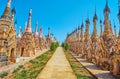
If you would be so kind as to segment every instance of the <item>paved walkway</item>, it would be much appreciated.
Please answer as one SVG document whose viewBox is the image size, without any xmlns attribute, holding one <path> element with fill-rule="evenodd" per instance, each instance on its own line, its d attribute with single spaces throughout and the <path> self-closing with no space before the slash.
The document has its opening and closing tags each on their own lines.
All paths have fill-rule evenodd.
<svg viewBox="0 0 120 79">
<path fill-rule="evenodd" d="M 62 49 L 62 47 L 58 47 L 54 54 L 53 55 L 51 59 L 50 59 L 45 67 L 39 75 L 37 79 L 76 79 L 76 77 L 72 70 L 72 68 L 70 66 L 69 62 L 68 62 Z"/>
<path fill-rule="evenodd" d="M 85 59 L 82 59 L 74 54 L 72 54 L 81 64 L 85 67 L 93 74 L 99 79 L 115 79 L 110 73 L 109 71 L 102 70 L 94 64 L 89 62 Z"/>
<path fill-rule="evenodd" d="M 35 55 L 31 57 L 20 57 L 20 62 L 11 64 L 6 66 L 0 67 L 0 73 L 4 71 L 11 72 L 20 65 L 23 65 L 30 61 L 30 60 L 35 58 L 40 55 L 49 50 L 50 49 L 45 49 L 41 50 L 37 50 L 36 52 L 36 55 Z"/>
</svg>

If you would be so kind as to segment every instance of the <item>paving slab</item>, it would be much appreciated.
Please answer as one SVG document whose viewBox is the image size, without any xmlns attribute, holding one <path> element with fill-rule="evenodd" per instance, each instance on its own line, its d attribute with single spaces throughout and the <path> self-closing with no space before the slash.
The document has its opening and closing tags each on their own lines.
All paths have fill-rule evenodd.
<svg viewBox="0 0 120 79">
<path fill-rule="evenodd" d="M 54 54 L 53 55 L 51 59 L 50 59 L 45 67 L 38 76 L 37 79 L 77 79 L 68 61 L 65 56 L 64 51 L 63 52 L 62 47 L 58 47 Z"/>
<path fill-rule="evenodd" d="M 76 57 L 76 55 L 72 53 L 72 54 L 81 64 L 93 74 L 99 79 L 115 79 L 112 75 L 111 73 L 110 75 L 110 71 L 103 70 L 98 67 L 94 64 L 90 62 L 85 59 L 79 58 L 81 57 Z"/>
</svg>

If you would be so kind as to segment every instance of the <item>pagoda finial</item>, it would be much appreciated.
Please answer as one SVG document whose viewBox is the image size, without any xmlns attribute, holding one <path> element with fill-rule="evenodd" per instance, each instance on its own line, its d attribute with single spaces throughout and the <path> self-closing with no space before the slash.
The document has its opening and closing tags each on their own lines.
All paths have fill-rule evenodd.
<svg viewBox="0 0 120 79">
<path fill-rule="evenodd" d="M 119 10 L 118 14 L 119 26 L 119 37 L 120 35 L 120 0 L 118 0 L 118 12 Z"/>
<path fill-rule="evenodd" d="M 38 37 L 43 38 L 42 29 L 42 25 L 40 28 L 40 36 Z"/>
<path fill-rule="evenodd" d="M 7 7 L 9 7 L 10 9 L 11 1 L 12 0 L 8 0 Z"/>
<path fill-rule="evenodd" d="M 108 5 L 108 0 L 106 0 L 106 5 Z"/>
<path fill-rule="evenodd" d="M 89 28 L 90 22 L 88 17 L 86 21 L 86 25 L 85 36 L 85 40 L 89 40 L 90 35 L 89 32 Z"/>
<path fill-rule="evenodd" d="M 113 36 L 112 35 L 111 27 L 109 19 L 109 14 L 110 10 L 108 6 L 108 1 L 106 0 L 106 6 L 104 10 L 104 27 L 105 25 L 104 30 L 104 34 L 107 34 L 108 32 L 109 36 Z"/>
<path fill-rule="evenodd" d="M 26 32 L 27 24 L 27 20 L 24 25 L 24 32 Z"/>
<path fill-rule="evenodd" d="M 94 12 L 93 22 L 98 20 L 98 18 L 96 12 L 96 6 L 95 8 L 95 14 Z"/>
<path fill-rule="evenodd" d="M 110 20 L 109 24 L 110 22 L 110 32 L 113 33 L 112 30 L 112 25 Z"/>
<path fill-rule="evenodd" d="M 117 36 L 116 33 L 116 26 L 114 21 L 114 32 L 115 38 Z"/>
<path fill-rule="evenodd" d="M 92 36 L 97 37 L 97 28 L 96 28 L 98 17 L 97 19 L 96 9 L 95 7 L 95 13 L 93 19 L 94 24 L 94 28 Z"/>
<path fill-rule="evenodd" d="M 100 36 L 102 36 L 102 20 L 100 18 Z"/>
<path fill-rule="evenodd" d="M 21 26 L 19 27 L 18 36 L 16 37 L 21 38 L 22 36 L 22 30 Z"/>
<path fill-rule="evenodd" d="M 119 27 L 119 37 L 120 35 L 120 25 Z"/>
<path fill-rule="evenodd" d="M 83 29 L 84 31 L 84 25 L 82 21 L 81 28 L 81 35 L 80 33 L 81 37 L 81 40 L 83 43 L 84 39 L 84 34 Z"/>
<path fill-rule="evenodd" d="M 15 6 L 12 10 L 12 20 L 14 23 L 14 16 L 16 13 Z"/>
<path fill-rule="evenodd" d="M 32 9 L 30 9 L 29 14 L 28 21 L 27 25 L 26 32 L 28 32 L 32 33 L 31 24 L 32 11 Z"/>
<path fill-rule="evenodd" d="M 118 14 L 119 26 L 120 24 L 120 0 L 118 0 Z"/>
<path fill-rule="evenodd" d="M 106 0 L 106 5 L 104 11 L 104 13 L 107 13 L 105 12 L 110 13 L 110 9 L 108 5 L 108 0 Z"/>
<path fill-rule="evenodd" d="M 3 13 L 2 18 L 10 18 L 10 10 L 11 0 L 8 0 L 6 7 Z"/>
<path fill-rule="evenodd" d="M 93 14 L 96 14 L 96 4 L 95 7 L 95 13 Z"/>
<path fill-rule="evenodd" d="M 89 12 L 88 10 L 87 15 L 86 24 L 90 24 L 89 17 Z"/>
<path fill-rule="evenodd" d="M 12 10 L 12 14 L 16 14 L 16 12 L 15 5 Z"/>
<path fill-rule="evenodd" d="M 81 28 L 84 28 L 84 24 L 82 20 Z"/>
<path fill-rule="evenodd" d="M 34 36 L 38 36 L 38 22 L 36 22 L 36 27 L 35 31 Z"/>
<path fill-rule="evenodd" d="M 50 32 L 50 26 L 48 29 L 48 38 L 50 38 L 51 37 Z"/>
<path fill-rule="evenodd" d="M 119 10 L 118 17 L 119 23 L 120 25 L 120 8 Z"/>
</svg>

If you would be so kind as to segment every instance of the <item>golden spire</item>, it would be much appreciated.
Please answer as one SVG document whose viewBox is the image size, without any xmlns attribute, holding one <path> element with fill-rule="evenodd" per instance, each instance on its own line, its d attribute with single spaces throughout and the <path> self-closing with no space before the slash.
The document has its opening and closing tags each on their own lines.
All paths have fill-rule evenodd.
<svg viewBox="0 0 120 79">
<path fill-rule="evenodd" d="M 11 0 L 8 0 L 6 7 L 3 13 L 2 18 L 9 18 L 10 20 L 10 10 Z"/>
<path fill-rule="evenodd" d="M 29 14 L 27 25 L 27 27 L 25 31 L 25 32 L 29 32 L 32 33 L 31 22 L 32 18 L 31 20 L 32 16 L 32 9 L 30 9 Z"/>
<path fill-rule="evenodd" d="M 115 38 L 117 36 L 116 33 L 116 26 L 114 22 L 114 32 Z"/>
<path fill-rule="evenodd" d="M 79 40 L 79 35 L 78 26 L 76 29 L 76 39 Z"/>
<path fill-rule="evenodd" d="M 22 29 L 20 25 L 17 37 L 20 38 L 22 37 Z"/>
<path fill-rule="evenodd" d="M 40 36 L 38 37 L 43 38 L 42 27 L 41 25 L 40 30 Z"/>
<path fill-rule="evenodd" d="M 108 5 L 108 0 L 106 0 L 106 5 L 104 11 L 104 13 L 110 13 L 110 9 Z"/>
<path fill-rule="evenodd" d="M 102 36 L 102 20 L 100 20 L 100 36 Z"/>
<path fill-rule="evenodd" d="M 107 36 L 107 34 L 112 35 L 111 27 L 109 21 L 109 16 L 110 10 L 108 6 L 108 1 L 106 0 L 106 6 L 104 10 L 104 19 L 105 17 L 104 24 L 105 27 L 104 28 L 104 32 Z"/>
<path fill-rule="evenodd" d="M 27 25 L 27 20 L 24 25 L 24 33 L 26 31 Z"/>
<path fill-rule="evenodd" d="M 112 25 L 110 20 L 109 24 L 110 22 L 110 30 L 113 35 L 112 29 Z"/>
<path fill-rule="evenodd" d="M 49 27 L 48 30 L 48 38 L 51 38 L 50 29 Z"/>
<path fill-rule="evenodd" d="M 88 18 L 86 21 L 86 34 L 89 35 L 89 27 L 90 23 Z"/>
<path fill-rule="evenodd" d="M 35 37 L 38 37 L 38 22 L 36 22 L 36 26 L 34 34 Z"/>
<path fill-rule="evenodd" d="M 81 28 L 81 35 L 80 33 L 81 37 L 81 42 L 85 41 L 84 40 L 84 34 L 83 29 L 84 31 L 84 25 L 82 21 Z"/>
<path fill-rule="evenodd" d="M 120 23 L 120 0 L 118 0 L 118 13 L 119 25 Z"/>
<path fill-rule="evenodd" d="M 15 7 L 12 9 L 12 20 L 14 24 L 14 16 L 16 12 Z"/>
<path fill-rule="evenodd" d="M 78 26 L 78 36 L 79 38 L 78 38 L 80 42 L 80 37 L 81 28 L 82 27 Z"/>
<path fill-rule="evenodd" d="M 120 25 L 119 27 L 119 37 L 120 35 Z"/>
<path fill-rule="evenodd" d="M 91 39 L 93 42 L 97 40 L 98 40 L 97 28 L 96 27 L 98 18 L 96 13 L 96 9 L 95 8 L 95 13 L 93 18 L 94 28 L 93 33 L 91 37 Z"/>
<path fill-rule="evenodd" d="M 89 28 L 90 22 L 88 17 L 86 21 L 86 25 L 85 36 L 85 40 L 89 40 L 89 36 L 90 38 L 89 33 Z"/>
<path fill-rule="evenodd" d="M 118 14 L 119 26 L 119 37 L 120 35 L 120 0 L 118 0 L 118 10 L 119 10 Z"/>
<path fill-rule="evenodd" d="M 97 35 L 97 28 L 96 27 L 98 18 L 96 13 L 96 9 L 95 8 L 95 13 L 93 19 L 94 26 L 93 35 L 94 36 L 96 37 Z"/>
</svg>

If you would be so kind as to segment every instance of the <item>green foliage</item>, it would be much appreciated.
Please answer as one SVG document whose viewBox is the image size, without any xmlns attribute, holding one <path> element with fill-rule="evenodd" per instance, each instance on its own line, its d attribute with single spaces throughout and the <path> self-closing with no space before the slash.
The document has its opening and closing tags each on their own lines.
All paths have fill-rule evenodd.
<svg viewBox="0 0 120 79">
<path fill-rule="evenodd" d="M 13 72 L 14 73 L 18 72 L 20 69 L 24 67 L 23 65 L 19 65 Z"/>
<path fill-rule="evenodd" d="M 18 67 L 18 69 L 16 68 L 17 69 L 16 72 L 17 73 L 13 73 L 14 75 L 12 79 L 36 79 L 36 78 L 38 75 L 42 70 L 45 66 L 48 61 L 51 57 L 54 52 L 55 51 L 48 51 L 46 52 L 32 60 L 29 61 L 31 64 L 28 69 L 24 69 L 20 70 L 21 66 Z M 19 73 L 18 71 L 19 69 Z"/>
<path fill-rule="evenodd" d="M 55 45 L 56 45 L 57 48 L 59 45 L 59 43 L 57 41 Z"/>
<path fill-rule="evenodd" d="M 78 74 L 76 74 L 77 79 L 91 79 L 89 77 Z"/>
<path fill-rule="evenodd" d="M 65 44 L 65 48 L 64 46 L 65 50 L 68 50 L 69 47 L 68 44 Z"/>
<path fill-rule="evenodd" d="M 20 68 L 21 68 L 25 67 L 22 65 L 17 66 Z"/>
<path fill-rule="evenodd" d="M 81 63 L 76 60 L 69 52 L 65 52 L 66 58 L 67 58 L 69 62 L 71 67 L 72 67 L 73 71 L 75 74 L 77 78 L 78 79 L 94 79 L 90 73 L 83 67 Z"/>
<path fill-rule="evenodd" d="M 21 73 L 16 75 L 15 78 L 16 79 L 27 79 L 28 75 L 27 74 L 28 71 L 26 70 L 22 70 Z"/>
<path fill-rule="evenodd" d="M 61 46 L 64 48 L 65 44 L 65 42 L 64 44 L 63 41 Z"/>
<path fill-rule="evenodd" d="M 36 78 L 40 72 L 41 72 L 43 68 L 42 68 L 38 70 L 34 70 L 33 72 L 30 72 L 29 79 L 36 79 Z"/>
<path fill-rule="evenodd" d="M 23 77 L 27 77 L 27 70 L 22 70 L 20 75 Z"/>
<path fill-rule="evenodd" d="M 69 45 L 66 43 L 62 43 L 61 47 L 62 46 L 65 50 L 68 50 L 69 49 Z"/>
<path fill-rule="evenodd" d="M 56 49 L 59 45 L 59 43 L 57 42 L 55 43 L 51 43 L 50 49 L 51 51 L 55 51 Z"/>
<path fill-rule="evenodd" d="M 33 60 L 28 61 L 33 64 L 37 63 Z"/>
<path fill-rule="evenodd" d="M 18 72 L 20 69 L 21 68 L 17 68 L 12 72 L 14 73 Z"/>
<path fill-rule="evenodd" d="M 54 51 L 55 49 L 55 44 L 53 43 L 51 43 L 51 48 L 50 46 L 51 51 Z"/>
<path fill-rule="evenodd" d="M 1 73 L 0 74 L 0 78 L 3 78 L 9 74 L 7 72 L 3 72 Z"/>
<path fill-rule="evenodd" d="M 48 51 L 43 54 L 37 57 L 38 60 L 40 61 L 44 59 L 50 51 Z"/>
</svg>

